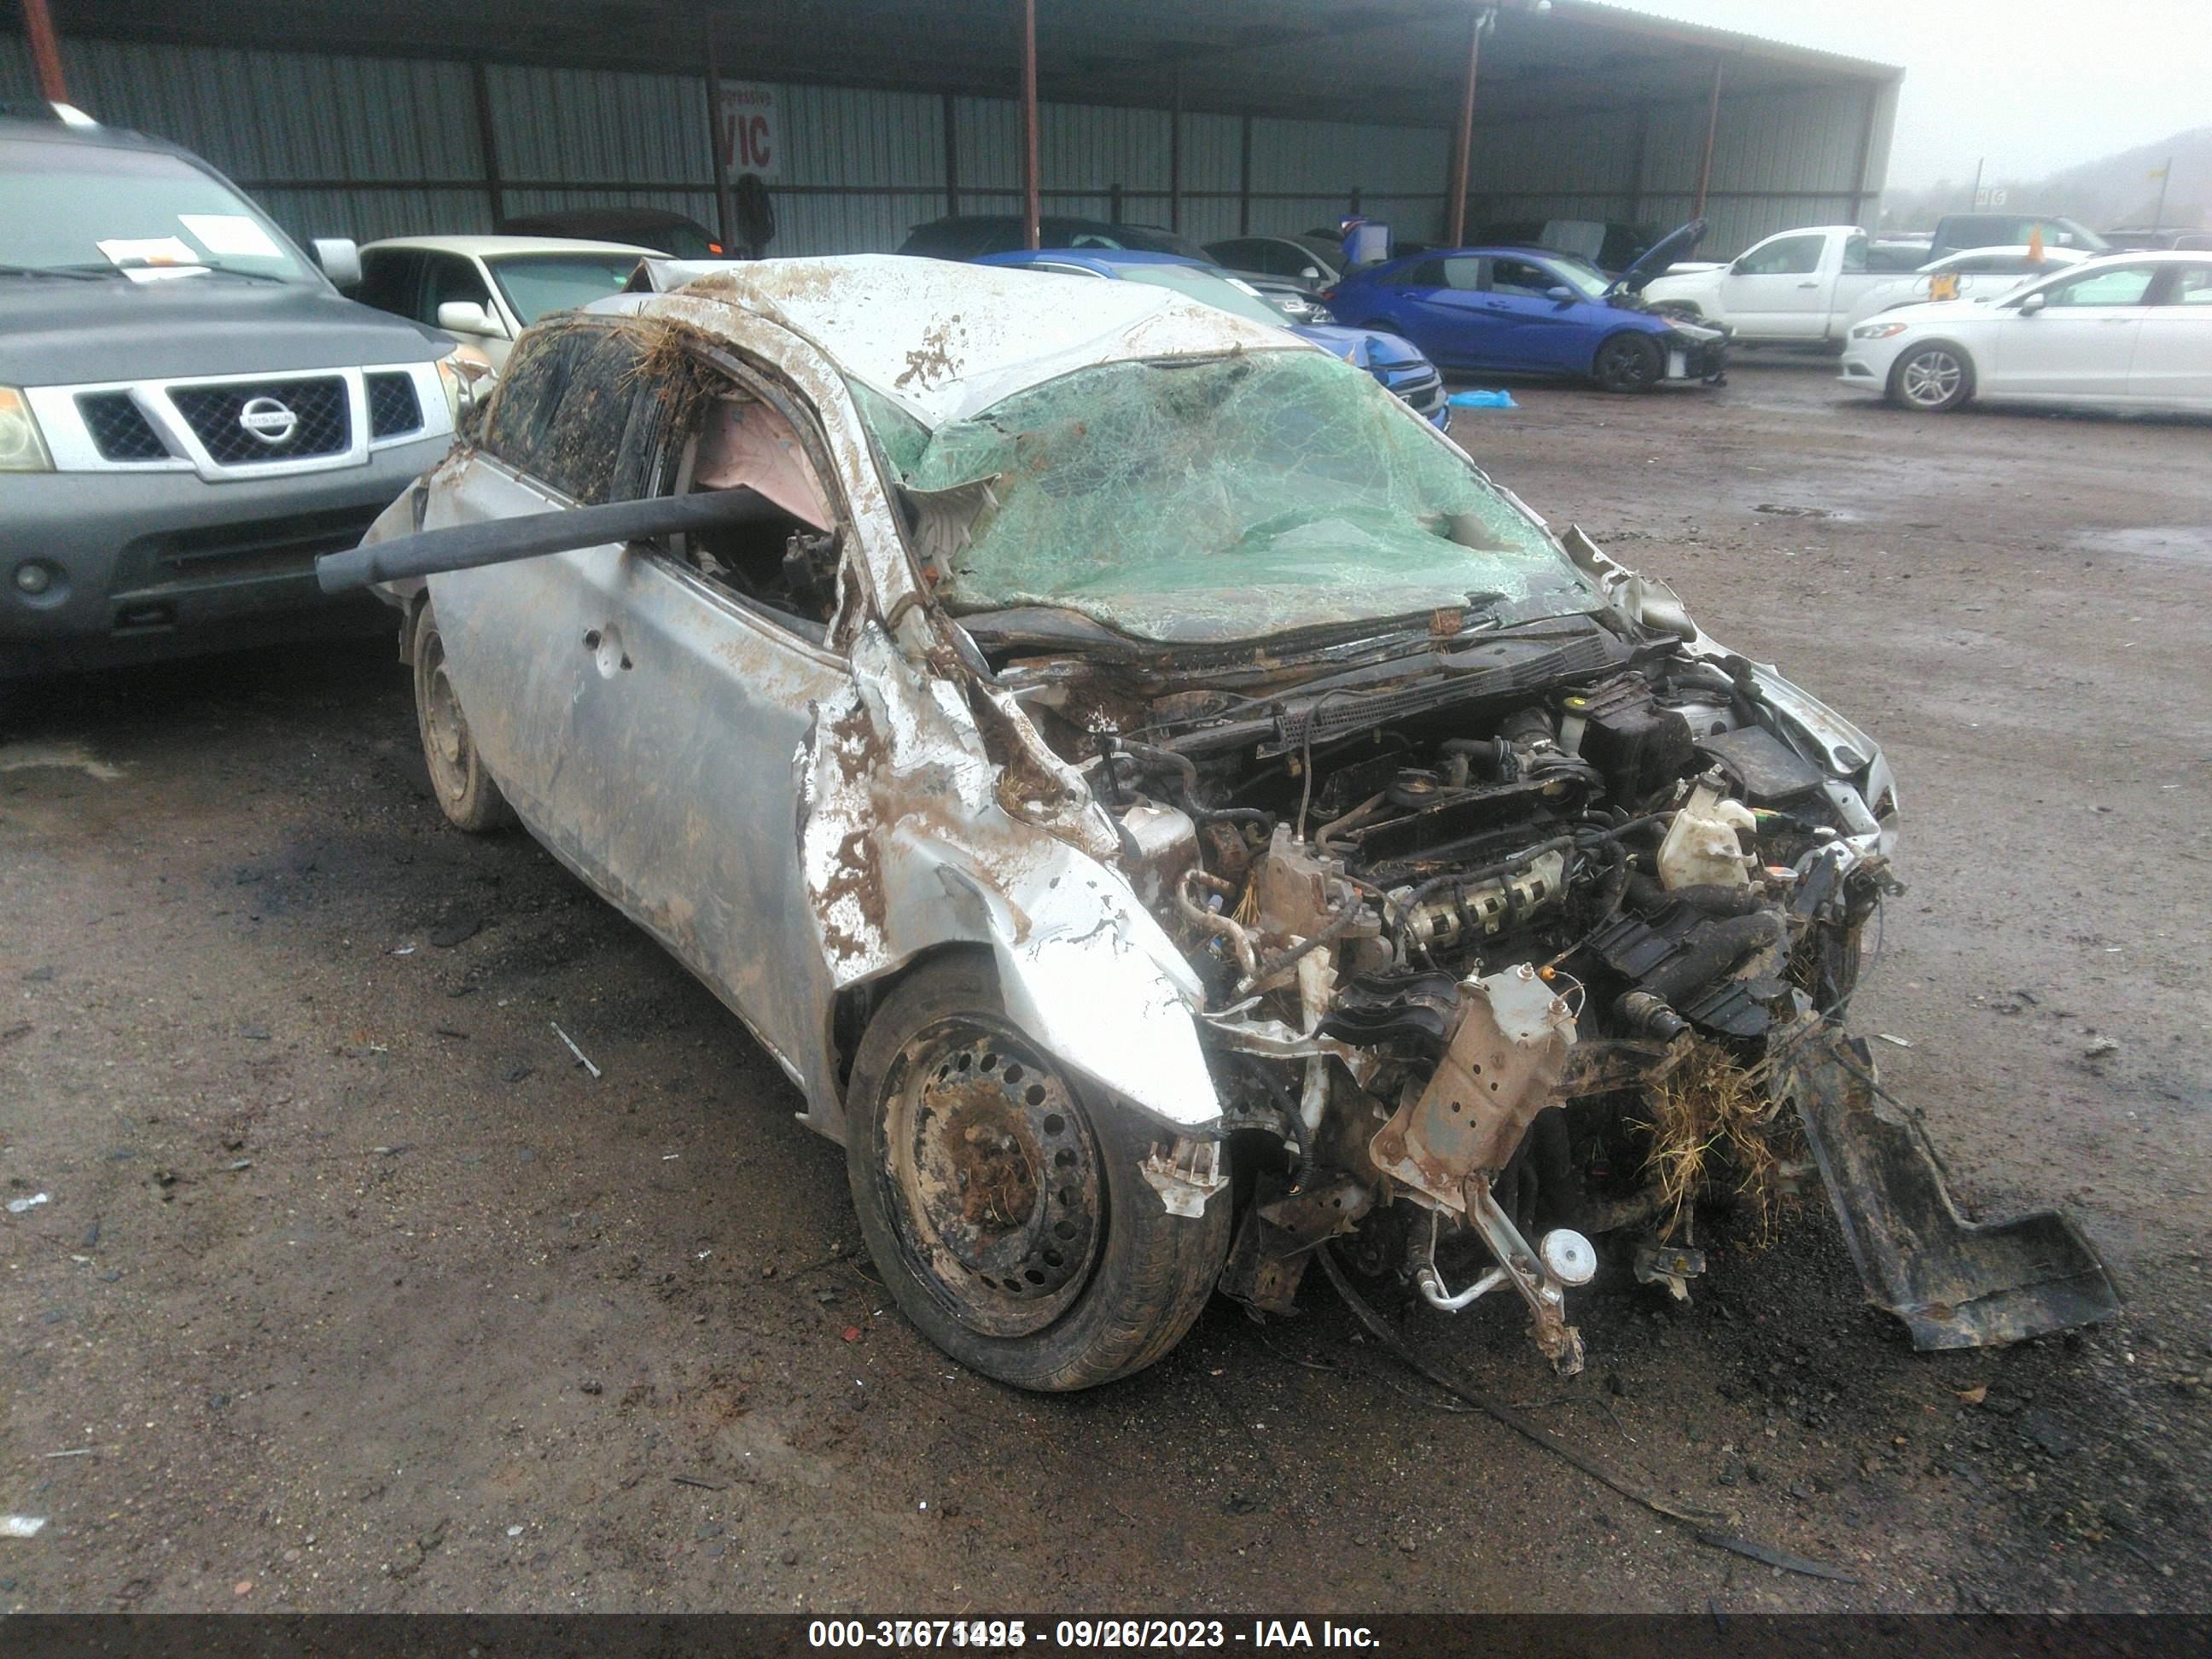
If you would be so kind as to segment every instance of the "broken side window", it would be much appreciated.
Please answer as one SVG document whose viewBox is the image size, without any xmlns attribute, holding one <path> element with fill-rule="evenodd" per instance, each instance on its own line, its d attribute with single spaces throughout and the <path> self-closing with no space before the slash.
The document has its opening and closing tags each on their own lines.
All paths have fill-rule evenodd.
<svg viewBox="0 0 2212 1659">
<path fill-rule="evenodd" d="M 596 505 L 617 497 L 612 492 L 638 385 L 639 343 L 626 330 L 580 325 L 529 332 L 517 343 L 484 418 L 481 442 L 489 453 L 580 505 Z"/>
</svg>

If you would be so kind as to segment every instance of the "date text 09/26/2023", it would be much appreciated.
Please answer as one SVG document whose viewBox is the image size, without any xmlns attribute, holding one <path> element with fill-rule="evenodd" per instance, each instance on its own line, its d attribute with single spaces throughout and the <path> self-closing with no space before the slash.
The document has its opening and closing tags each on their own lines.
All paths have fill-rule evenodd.
<svg viewBox="0 0 2212 1659">
<path fill-rule="evenodd" d="M 1375 1632 L 1364 1626 L 1297 1619 L 1266 1619 L 1231 1623 L 1219 1620 L 1115 1619 L 851 1619 L 810 1620 L 807 1644 L 812 1649 L 1006 1650 L 1033 1646 L 1063 1651 L 1217 1649 L 1267 1650 L 1304 1649 L 1376 1650 L 1382 1644 Z"/>
</svg>

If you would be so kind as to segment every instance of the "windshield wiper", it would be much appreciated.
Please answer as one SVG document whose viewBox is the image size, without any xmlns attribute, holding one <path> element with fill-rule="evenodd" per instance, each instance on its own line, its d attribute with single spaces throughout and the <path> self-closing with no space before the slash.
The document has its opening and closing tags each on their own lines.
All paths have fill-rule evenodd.
<svg viewBox="0 0 2212 1659">
<path fill-rule="evenodd" d="M 0 262 L 0 276 L 32 277 L 40 276 L 53 276 L 77 280 L 98 280 L 107 276 L 121 274 L 115 267 L 85 265 L 39 266 Z"/>
<path fill-rule="evenodd" d="M 199 268 L 209 273 L 232 276 L 256 282 L 287 284 L 291 279 L 276 274 L 220 264 L 211 264 Z"/>
</svg>

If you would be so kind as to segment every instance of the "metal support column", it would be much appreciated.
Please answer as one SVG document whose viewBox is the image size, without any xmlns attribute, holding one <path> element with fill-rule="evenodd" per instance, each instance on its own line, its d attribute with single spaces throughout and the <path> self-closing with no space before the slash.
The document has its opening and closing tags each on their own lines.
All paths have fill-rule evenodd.
<svg viewBox="0 0 2212 1659">
<path fill-rule="evenodd" d="M 481 59 L 471 61 L 471 71 L 474 105 L 484 184 L 491 216 L 491 227 L 495 229 L 507 218 L 501 173 L 486 66 Z"/>
<path fill-rule="evenodd" d="M 705 29 L 705 82 L 718 218 L 719 239 L 725 257 L 735 257 L 737 222 L 730 178 L 729 135 L 723 112 L 716 30 L 710 17 Z"/>
<path fill-rule="evenodd" d="M 1473 11 L 1469 16 L 1468 52 L 1458 120 L 1455 131 L 1451 154 L 1449 193 L 1447 207 L 1446 246 L 1456 247 L 1464 244 L 1466 201 L 1469 178 L 1473 118 L 1482 33 L 1495 14 L 1486 8 Z"/>
<path fill-rule="evenodd" d="M 25 25 L 41 98 L 52 102 L 68 102 L 67 94 L 56 37 L 46 0 L 21 0 Z"/>
<path fill-rule="evenodd" d="M 1866 115 L 1859 137 L 1854 174 L 1851 216 L 1855 224 L 1863 221 L 1865 201 L 1879 193 L 1869 188 L 1868 173 L 1883 87 L 1879 83 L 1869 83 L 1867 91 Z"/>
<path fill-rule="evenodd" d="M 1182 147 L 1183 106 L 1183 75 L 1179 65 L 1174 72 L 1170 114 L 1169 195 L 1170 229 L 1179 234 L 1182 230 Z"/>
<path fill-rule="evenodd" d="M 1248 112 L 1242 117 L 1240 146 L 1239 236 L 1249 236 L 1251 231 L 1252 167 L 1254 124 L 1252 115 Z"/>
<path fill-rule="evenodd" d="M 956 96 L 949 91 L 941 94 L 941 116 L 944 169 L 945 183 L 945 210 L 948 216 L 957 217 L 960 213 L 960 195 Z"/>
<path fill-rule="evenodd" d="M 1036 0 L 1021 0 L 1023 30 L 1022 114 L 1024 135 L 1024 190 L 1025 203 L 1025 246 L 1032 250 L 1041 246 L 1041 213 L 1036 22 Z"/>
<path fill-rule="evenodd" d="M 1708 121 L 1704 143 L 1696 203 L 1692 217 L 1703 217 L 1705 212 L 1717 137 L 1718 109 L 1723 83 L 1724 60 L 1716 58 L 1709 100 Z"/>
</svg>

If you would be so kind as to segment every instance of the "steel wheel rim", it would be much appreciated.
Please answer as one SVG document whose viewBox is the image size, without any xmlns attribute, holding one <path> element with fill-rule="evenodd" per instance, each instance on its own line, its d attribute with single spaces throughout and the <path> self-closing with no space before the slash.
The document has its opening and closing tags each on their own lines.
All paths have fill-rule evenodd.
<svg viewBox="0 0 2212 1659">
<path fill-rule="evenodd" d="M 1944 403 L 1955 394 L 1963 378 L 1963 365 L 1950 353 L 1939 349 L 1923 351 L 1907 360 L 1901 373 L 1900 386 L 1906 400 L 1919 406 L 1932 407 Z"/>
<path fill-rule="evenodd" d="M 426 759 L 439 775 L 436 780 L 442 795 L 456 800 L 466 793 L 473 745 L 456 695 L 447 673 L 441 641 L 433 638 L 426 653 L 423 678 L 422 720 Z"/>
<path fill-rule="evenodd" d="M 1082 1109 L 1058 1071 L 1011 1029 L 979 1016 L 940 1020 L 910 1039 L 899 1054 L 886 1091 L 881 1164 L 893 1233 L 908 1267 L 952 1318 L 980 1334 L 1004 1338 L 1032 1335 L 1063 1315 L 1089 1284 L 1103 1243 L 1105 1189 L 1097 1145 Z"/>
</svg>

